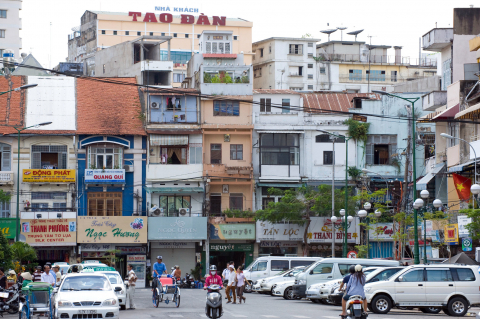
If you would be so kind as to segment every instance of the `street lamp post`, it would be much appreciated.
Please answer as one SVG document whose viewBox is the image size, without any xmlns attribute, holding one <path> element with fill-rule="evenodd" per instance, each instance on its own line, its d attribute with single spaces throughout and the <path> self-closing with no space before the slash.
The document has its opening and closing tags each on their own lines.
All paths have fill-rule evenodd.
<svg viewBox="0 0 480 319">
<path fill-rule="evenodd" d="M 10 92 L 23 90 L 35 87 L 39 84 L 26 84 L 28 85 L 24 85 L 14 89 L 3 92 L 0 92 L 0 95 L 2 95 Z"/>
<path fill-rule="evenodd" d="M 335 223 L 337 222 L 337 218 L 336 216 L 332 216 L 331 218 L 332 226 L 332 257 L 335 257 Z"/>
<path fill-rule="evenodd" d="M 17 138 L 18 142 L 17 149 L 17 187 L 16 202 L 17 200 L 16 209 L 16 231 L 17 229 L 16 237 L 16 241 L 19 241 L 20 237 L 20 231 L 21 233 L 20 224 L 19 194 L 20 170 L 20 132 L 30 128 L 35 127 L 43 126 L 51 124 L 53 122 L 45 122 L 43 123 L 37 124 L 32 126 L 26 127 L 21 128 L 13 127 L 18 133 Z"/>
<path fill-rule="evenodd" d="M 412 169 L 413 195 L 413 201 L 417 200 L 416 187 L 416 151 L 415 153 L 416 148 L 415 129 L 415 110 L 414 103 L 421 98 L 406 98 L 388 93 L 383 91 L 372 90 L 372 93 L 375 93 L 401 99 L 411 103 L 412 111 L 412 158 L 413 156 L 412 164 L 413 162 Z M 414 263 L 419 264 L 420 262 L 419 255 L 418 234 L 415 230 L 414 243 Z M 418 229 L 417 211 L 414 207 L 414 229 Z M 407 169 L 407 167 L 404 168 Z"/>
<path fill-rule="evenodd" d="M 425 215 L 428 210 L 428 200 L 430 194 L 429 194 L 428 190 L 422 190 L 420 194 L 421 198 L 419 198 L 413 203 L 414 208 L 418 209 L 422 209 L 423 220 L 424 224 L 424 235 L 424 264 L 428 263 L 427 255 L 426 242 L 426 217 Z M 442 203 L 440 199 L 435 199 L 432 204 L 436 208 L 442 207 Z M 423 209 L 424 203 L 425 205 L 424 200 L 426 200 L 427 201 L 427 205 Z"/>
</svg>

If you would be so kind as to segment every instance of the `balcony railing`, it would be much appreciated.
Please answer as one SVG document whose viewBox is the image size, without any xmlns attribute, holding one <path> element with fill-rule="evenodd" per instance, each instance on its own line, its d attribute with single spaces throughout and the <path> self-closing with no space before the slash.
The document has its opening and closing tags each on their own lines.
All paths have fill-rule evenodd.
<svg viewBox="0 0 480 319">
<path fill-rule="evenodd" d="M 430 75 L 420 76 L 421 75 L 416 75 L 408 77 L 404 77 L 399 75 L 394 76 L 390 75 L 372 75 L 370 78 L 370 82 L 387 83 L 394 83 L 410 81 L 430 77 Z M 339 77 L 340 82 L 346 82 L 357 83 L 368 82 L 368 75 L 364 74 L 340 74 Z"/>
<path fill-rule="evenodd" d="M 319 62 L 325 61 L 336 62 L 352 62 L 369 63 L 369 59 L 371 63 L 406 65 L 417 65 L 427 67 L 437 67 L 437 60 L 430 58 L 421 58 L 421 59 L 402 56 L 378 55 L 373 55 L 373 54 L 369 56 L 367 51 L 367 54 L 342 54 L 320 53 L 317 58 Z"/>
<path fill-rule="evenodd" d="M 15 174 L 11 171 L 0 171 L 0 184 L 13 184 L 14 178 L 13 174 Z"/>
<path fill-rule="evenodd" d="M 220 176 L 233 177 L 233 178 L 237 177 L 241 177 L 245 178 L 246 176 L 251 177 L 253 170 L 252 166 L 234 167 L 230 167 L 223 164 L 204 164 L 204 169 L 208 174 L 210 176 L 216 176 L 216 177 Z"/>
</svg>

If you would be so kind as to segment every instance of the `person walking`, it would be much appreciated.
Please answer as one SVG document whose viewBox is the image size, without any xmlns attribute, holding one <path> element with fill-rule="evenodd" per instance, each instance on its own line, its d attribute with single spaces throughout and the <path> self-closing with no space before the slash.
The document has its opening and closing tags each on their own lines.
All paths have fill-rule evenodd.
<svg viewBox="0 0 480 319">
<path fill-rule="evenodd" d="M 355 273 L 351 275 L 346 289 L 346 293 L 343 298 L 342 304 L 343 306 L 343 301 L 348 301 L 351 296 L 356 295 L 360 296 L 363 301 L 364 309 L 363 316 L 368 316 L 367 309 L 367 302 L 364 287 L 366 282 L 366 278 L 363 272 L 362 266 L 358 264 L 355 267 Z M 346 318 L 346 311 L 342 308 L 342 314 L 340 315 L 342 318 Z"/>
<path fill-rule="evenodd" d="M 56 279 L 56 283 L 59 283 L 61 281 L 61 277 L 60 266 L 56 264 L 54 264 L 52 268 L 53 271 L 55 275 Z"/>
<path fill-rule="evenodd" d="M 231 303 L 231 297 L 233 294 L 233 304 L 236 304 L 235 279 L 236 273 L 233 265 L 230 264 L 229 266 L 228 277 L 227 276 L 228 281 L 226 290 L 226 294 L 228 299 L 227 303 Z"/>
<path fill-rule="evenodd" d="M 33 281 L 36 282 L 40 282 L 42 281 L 41 277 L 43 272 L 41 271 L 42 267 L 40 266 L 36 266 L 35 272 L 33 274 Z"/>
<path fill-rule="evenodd" d="M 132 309 L 132 310 L 136 308 L 134 301 L 135 290 L 136 286 L 136 282 L 138 278 L 135 273 L 131 264 L 130 263 L 127 267 L 128 273 L 128 289 L 127 294 L 128 292 L 128 297 L 127 299 L 129 304 L 129 308 L 127 309 Z"/>
<path fill-rule="evenodd" d="M 53 272 L 51 272 L 49 264 L 44 266 L 44 271 L 41 275 L 41 282 L 45 282 L 50 284 L 53 286 L 55 286 L 56 281 L 56 277 Z"/>
<path fill-rule="evenodd" d="M 245 284 L 245 277 L 243 273 L 243 269 L 240 265 L 237 269 L 236 277 L 235 281 L 236 281 L 236 290 L 237 297 L 239 300 L 239 304 L 241 304 L 242 300 L 243 300 L 245 304 L 247 298 L 243 297 L 243 292 Z"/>
</svg>

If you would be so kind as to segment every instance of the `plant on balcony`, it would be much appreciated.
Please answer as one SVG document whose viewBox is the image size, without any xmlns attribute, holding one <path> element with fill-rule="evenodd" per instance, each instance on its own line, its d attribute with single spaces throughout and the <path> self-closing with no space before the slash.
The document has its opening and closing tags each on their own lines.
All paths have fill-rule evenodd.
<svg viewBox="0 0 480 319">
<path fill-rule="evenodd" d="M 246 76 L 242 76 L 241 81 L 242 79 L 242 83 L 244 83 L 248 84 L 249 82 L 249 77 L 245 75 Z"/>
<path fill-rule="evenodd" d="M 211 78 L 211 82 L 209 83 L 221 83 L 220 77 L 219 74 L 216 74 L 215 76 Z"/>
<path fill-rule="evenodd" d="M 249 210 L 243 211 L 245 210 L 232 210 L 228 209 L 224 211 L 224 214 L 229 218 L 253 218 L 255 215 L 255 213 Z"/>
<path fill-rule="evenodd" d="M 95 164 L 91 164 L 90 167 L 90 169 L 97 169 L 96 165 Z"/>
<path fill-rule="evenodd" d="M 349 136 L 351 136 L 354 140 L 358 141 L 362 141 L 366 144 L 368 136 L 368 132 L 370 125 L 370 123 L 366 123 L 358 121 L 352 119 L 348 119 L 346 120 L 345 120 L 344 124 L 348 126 L 348 130 Z"/>
<path fill-rule="evenodd" d="M 347 172 L 350 177 L 354 180 L 358 180 L 357 179 L 361 174 L 362 173 L 361 169 L 358 168 L 354 166 L 350 167 L 348 167 Z"/>
<path fill-rule="evenodd" d="M 212 76 L 208 73 L 205 72 L 204 75 L 204 83 L 212 83 Z"/>
<path fill-rule="evenodd" d="M 237 84 L 242 83 L 242 79 L 240 77 L 236 77 L 235 80 L 234 84 L 235 83 Z"/>
<path fill-rule="evenodd" d="M 223 78 L 223 82 L 221 83 L 233 83 L 233 81 L 230 75 L 226 74 L 225 75 Z"/>
</svg>

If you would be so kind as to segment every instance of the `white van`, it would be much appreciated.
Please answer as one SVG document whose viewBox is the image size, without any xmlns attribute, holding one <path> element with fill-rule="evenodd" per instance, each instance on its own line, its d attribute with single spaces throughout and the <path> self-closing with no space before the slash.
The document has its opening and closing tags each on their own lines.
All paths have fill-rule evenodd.
<svg viewBox="0 0 480 319">
<path fill-rule="evenodd" d="M 311 265 L 303 272 L 296 275 L 295 280 L 295 284 L 293 287 L 293 294 L 301 298 L 305 298 L 307 287 L 308 287 L 314 284 L 326 282 L 336 279 L 342 279 L 349 271 L 350 266 L 359 264 L 365 267 L 372 267 L 376 266 L 381 267 L 391 267 L 400 266 L 399 261 L 389 260 L 373 259 L 339 258 L 325 258 Z"/>
<path fill-rule="evenodd" d="M 307 266 L 324 258 L 319 257 L 286 257 L 268 256 L 263 257 L 259 257 L 247 267 L 244 271 L 245 278 L 255 283 L 257 281 L 264 278 L 273 276 L 283 271 L 299 266 Z"/>
</svg>

